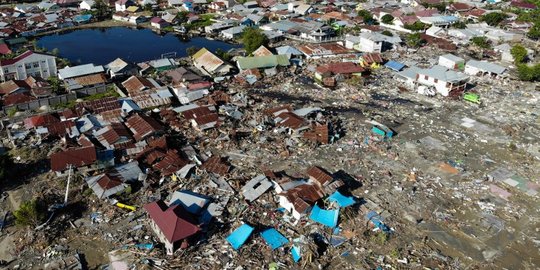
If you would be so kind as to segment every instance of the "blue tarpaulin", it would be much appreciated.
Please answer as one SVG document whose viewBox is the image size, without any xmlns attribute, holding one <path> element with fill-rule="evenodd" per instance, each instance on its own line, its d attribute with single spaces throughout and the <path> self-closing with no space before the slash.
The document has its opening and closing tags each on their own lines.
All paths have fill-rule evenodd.
<svg viewBox="0 0 540 270">
<path fill-rule="evenodd" d="M 297 262 L 301 259 L 300 251 L 300 247 L 296 246 L 293 246 L 291 250 L 291 253 L 294 261 Z"/>
<path fill-rule="evenodd" d="M 385 224 L 384 225 L 383 220 L 381 216 L 374 211 L 371 211 L 366 214 L 366 218 L 374 224 L 374 226 L 378 228 L 382 231 L 387 233 L 391 231 L 389 227 Z"/>
<path fill-rule="evenodd" d="M 395 71 L 401 71 L 405 66 L 405 65 L 399 62 L 391 60 L 389 60 L 385 65 L 386 67 L 391 69 Z"/>
<path fill-rule="evenodd" d="M 91 14 L 84 14 L 82 15 L 78 15 L 73 18 L 74 21 L 78 23 L 87 22 L 91 20 L 92 16 Z"/>
<path fill-rule="evenodd" d="M 336 202 L 340 207 L 346 207 L 355 204 L 356 200 L 352 197 L 348 197 L 343 195 L 338 191 L 337 191 L 328 197 L 328 200 L 332 202 Z"/>
<path fill-rule="evenodd" d="M 333 210 L 326 210 L 322 209 L 317 205 L 315 205 L 312 210 L 311 214 L 310 215 L 310 219 L 317 222 L 330 227 L 336 227 L 337 225 L 339 213 L 339 209 Z"/>
<path fill-rule="evenodd" d="M 252 233 L 254 229 L 254 228 L 249 225 L 245 224 L 244 224 L 238 228 L 229 235 L 226 239 L 231 245 L 235 250 L 237 250 L 242 246 Z"/>
<path fill-rule="evenodd" d="M 276 230 L 272 228 L 271 228 L 261 232 L 261 235 L 267 244 L 271 246 L 272 250 L 280 247 L 290 242 L 280 233 Z"/>
</svg>

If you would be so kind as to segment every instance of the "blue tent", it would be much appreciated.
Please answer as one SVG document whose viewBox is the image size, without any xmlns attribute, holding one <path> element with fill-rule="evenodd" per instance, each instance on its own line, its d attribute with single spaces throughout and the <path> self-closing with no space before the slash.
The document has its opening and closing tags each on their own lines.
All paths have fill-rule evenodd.
<svg viewBox="0 0 540 270">
<path fill-rule="evenodd" d="M 290 242 L 280 233 L 276 230 L 272 228 L 271 228 L 261 232 L 261 235 L 267 244 L 271 246 L 272 250 L 280 247 Z"/>
<path fill-rule="evenodd" d="M 391 69 L 395 71 L 401 71 L 405 66 L 405 65 L 399 62 L 391 60 L 389 60 L 385 65 L 386 67 Z"/>
<path fill-rule="evenodd" d="M 343 195 L 338 191 L 337 191 L 328 197 L 328 200 L 332 202 L 336 202 L 340 207 L 346 207 L 352 205 L 356 203 L 355 199 L 352 197 L 347 197 Z"/>
<path fill-rule="evenodd" d="M 245 224 L 244 224 L 238 228 L 229 235 L 226 239 L 232 246 L 235 250 L 237 250 L 242 246 L 252 233 L 254 229 L 254 228 L 249 225 Z"/>
<path fill-rule="evenodd" d="M 336 227 L 337 225 L 339 213 L 339 209 L 333 210 L 326 210 L 322 209 L 317 205 L 315 205 L 312 210 L 311 214 L 310 215 L 310 219 L 317 222 L 330 227 Z"/>
</svg>

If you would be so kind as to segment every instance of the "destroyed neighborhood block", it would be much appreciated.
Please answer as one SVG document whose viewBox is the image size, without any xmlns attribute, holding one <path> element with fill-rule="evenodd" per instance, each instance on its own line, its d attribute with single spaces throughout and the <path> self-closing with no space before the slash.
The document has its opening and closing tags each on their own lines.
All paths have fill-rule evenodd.
<svg viewBox="0 0 540 270">
<path fill-rule="evenodd" d="M 268 190 L 272 186 L 272 182 L 267 179 L 265 175 L 259 175 L 247 182 L 243 188 L 242 189 L 242 193 L 246 199 L 247 200 L 251 202 L 255 200 Z"/>
<path fill-rule="evenodd" d="M 326 123 L 322 124 L 318 123 L 314 123 L 309 131 L 303 132 L 302 137 L 310 141 L 317 143 L 324 144 L 328 144 L 330 143 L 329 136 L 329 131 L 328 124 Z"/>
<path fill-rule="evenodd" d="M 87 166 L 92 164 L 97 161 L 96 149 L 93 145 L 89 147 L 74 148 L 63 150 L 63 151 L 52 154 L 50 158 L 51 160 L 51 168 L 53 171 L 60 172 L 64 171 L 69 168 L 70 165 L 76 168 Z"/>
<path fill-rule="evenodd" d="M 252 233 L 253 233 L 254 229 L 252 226 L 246 224 L 242 224 L 242 225 L 231 233 L 226 239 L 231 245 L 235 250 L 237 250 L 245 243 Z"/>
<path fill-rule="evenodd" d="M 196 224 L 196 220 L 180 205 L 173 205 L 169 207 L 162 201 L 160 200 L 145 205 L 144 207 L 150 218 L 151 227 L 159 238 L 165 245 L 168 255 L 172 255 L 177 248 L 187 248 L 189 244 L 188 240 L 199 232 L 200 228 Z"/>
<path fill-rule="evenodd" d="M 224 176 L 225 175 L 229 172 L 230 168 L 230 166 L 226 164 L 222 161 L 222 157 L 214 156 L 210 158 L 205 162 L 204 162 L 201 168 L 206 170 L 209 172 L 214 173 L 218 175 Z"/>
<path fill-rule="evenodd" d="M 165 155 L 160 156 L 155 158 L 157 159 L 161 158 L 161 160 L 154 164 L 153 168 L 158 171 L 164 176 L 169 176 L 180 170 L 189 164 L 190 162 L 180 157 L 177 150 L 168 150 Z"/>
<path fill-rule="evenodd" d="M 265 241 L 272 249 L 273 250 L 278 248 L 289 243 L 289 241 L 280 233 L 275 229 L 273 228 L 269 228 L 271 229 L 264 230 L 261 234 L 262 237 Z"/>
</svg>

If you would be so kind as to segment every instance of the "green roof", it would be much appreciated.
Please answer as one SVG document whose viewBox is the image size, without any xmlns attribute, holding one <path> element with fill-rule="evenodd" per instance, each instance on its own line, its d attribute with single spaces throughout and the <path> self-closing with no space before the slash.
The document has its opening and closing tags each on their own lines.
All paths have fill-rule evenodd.
<svg viewBox="0 0 540 270">
<path fill-rule="evenodd" d="M 290 65 L 289 58 L 285 55 L 272 55 L 268 56 L 263 56 L 247 57 L 239 58 L 237 61 L 239 69 L 245 70 L 257 68 L 257 69 L 264 68 L 272 68 L 278 66 L 286 66 Z"/>
</svg>

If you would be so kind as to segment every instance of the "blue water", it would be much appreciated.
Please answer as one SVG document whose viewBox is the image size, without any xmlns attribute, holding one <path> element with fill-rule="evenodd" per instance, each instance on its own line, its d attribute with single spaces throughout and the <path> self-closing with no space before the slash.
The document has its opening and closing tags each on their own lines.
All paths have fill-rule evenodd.
<svg viewBox="0 0 540 270">
<path fill-rule="evenodd" d="M 205 47 L 211 51 L 221 48 L 226 51 L 232 48 L 240 47 L 240 45 L 234 45 L 219 41 L 198 37 L 192 38 L 187 41 L 173 34 L 159 35 L 148 29 L 136 29 L 121 27 L 115 27 L 113 28 L 89 29 L 76 30 L 42 37 L 37 41 L 38 46 L 45 48 L 49 51 L 57 48 L 61 57 L 66 58 L 75 64 L 83 64 L 92 63 L 100 65 L 106 64 L 119 57 L 127 61 L 137 63 L 161 58 L 162 54 L 177 52 L 176 57 L 183 57 L 187 56 L 186 49 L 193 46 L 201 48 Z"/>
</svg>

